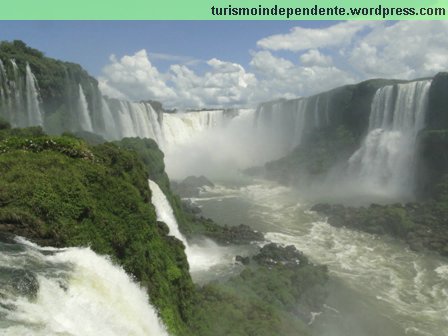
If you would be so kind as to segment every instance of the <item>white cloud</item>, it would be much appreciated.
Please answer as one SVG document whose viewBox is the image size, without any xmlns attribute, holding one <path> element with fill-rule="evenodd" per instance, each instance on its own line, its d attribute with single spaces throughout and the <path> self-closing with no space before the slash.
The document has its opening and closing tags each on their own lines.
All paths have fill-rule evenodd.
<svg viewBox="0 0 448 336">
<path fill-rule="evenodd" d="M 448 70 L 448 21 L 402 21 L 391 25 L 382 25 L 377 27 L 364 37 L 357 40 L 352 47 L 345 51 L 351 66 L 361 73 L 363 78 L 379 77 L 396 78 L 411 78 L 432 75 L 439 71 Z"/>
<path fill-rule="evenodd" d="M 254 53 L 250 64 L 259 81 L 257 88 L 257 92 L 255 96 L 261 101 L 284 97 L 289 98 L 309 95 L 327 90 L 343 84 L 351 83 L 355 80 L 349 74 L 338 68 L 329 64 L 319 64 L 310 62 L 310 65 L 305 65 L 296 64 L 283 58 L 274 56 L 271 52 L 265 50 Z M 325 58 L 328 63 L 329 59 Z"/>
<path fill-rule="evenodd" d="M 171 99 L 176 96 L 175 92 L 166 83 L 166 77 L 161 74 L 150 62 L 146 50 L 141 50 L 130 56 L 124 56 L 118 60 L 113 54 L 110 58 L 111 63 L 104 67 L 103 72 L 103 77 L 100 77 L 100 82 L 102 82 L 102 87 L 109 93 L 118 93 L 133 100 L 146 99 L 152 99 L 156 98 L 164 100 Z"/>
<path fill-rule="evenodd" d="M 254 75 L 246 72 L 244 68 L 238 64 L 224 61 L 214 58 L 206 62 L 208 69 L 203 75 L 199 75 L 186 65 L 178 64 L 173 64 L 167 73 L 160 73 L 157 68 L 152 65 L 145 50 L 142 50 L 131 56 L 125 56 L 118 60 L 115 56 L 111 56 L 110 63 L 103 70 L 103 76 L 99 78 L 100 87 L 103 93 L 112 97 L 122 99 L 138 100 L 153 99 L 162 101 L 168 107 L 211 107 L 228 105 L 241 106 L 249 103 L 251 93 L 256 83 L 256 79 Z"/>
<path fill-rule="evenodd" d="M 300 56 L 300 60 L 302 64 L 311 66 L 315 65 L 322 66 L 327 66 L 332 64 L 332 58 L 329 56 L 323 54 L 316 49 L 310 49 L 305 53 Z"/>
<path fill-rule="evenodd" d="M 344 45 L 345 44 L 349 43 L 356 34 L 366 28 L 374 25 L 377 23 L 366 21 L 349 21 L 340 23 L 321 29 L 315 29 L 299 27 L 294 27 L 288 34 L 283 34 L 273 35 L 262 39 L 257 42 L 258 46 L 263 48 L 277 51 L 279 50 L 300 51 L 309 49 Z"/>
<path fill-rule="evenodd" d="M 103 93 L 114 97 L 134 100 L 151 99 L 159 100 L 169 107 L 199 107 L 242 106 L 283 97 L 287 98 L 310 95 L 342 85 L 376 77 L 391 78 L 413 78 L 433 75 L 439 71 L 448 70 L 448 21 L 402 21 L 393 23 L 356 21 L 339 23 L 323 29 L 294 28 L 287 34 L 269 36 L 257 42 L 259 48 L 251 53 L 251 60 L 246 68 L 240 64 L 219 59 L 213 58 L 201 64 L 201 73 L 196 70 L 196 64 L 189 63 L 184 57 L 146 52 L 142 50 L 130 56 L 125 56 L 120 59 L 112 56 L 109 63 L 103 70 L 103 76 L 98 79 Z M 173 62 L 168 71 L 161 73 L 150 61 L 151 57 Z"/>
</svg>

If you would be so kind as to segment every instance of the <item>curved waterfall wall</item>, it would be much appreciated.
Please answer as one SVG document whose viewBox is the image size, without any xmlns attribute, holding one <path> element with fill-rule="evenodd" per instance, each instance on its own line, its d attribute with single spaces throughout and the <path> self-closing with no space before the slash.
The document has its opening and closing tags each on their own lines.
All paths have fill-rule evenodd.
<svg viewBox="0 0 448 336">
<path fill-rule="evenodd" d="M 225 173 L 231 165 L 240 169 L 263 164 L 268 161 L 284 157 L 299 145 L 312 146 L 317 137 L 325 136 L 325 130 L 343 127 L 357 138 L 366 130 L 367 136 L 348 161 L 348 172 L 364 189 L 397 196 L 410 195 L 412 187 L 414 150 L 417 134 L 424 126 L 426 108 L 431 82 L 427 80 L 404 83 L 377 80 L 340 88 L 310 97 L 290 100 L 280 100 L 260 104 L 256 110 L 208 110 L 179 113 L 168 113 L 160 110 L 156 111 L 149 102 L 132 102 L 102 97 L 95 80 L 76 68 L 63 68 L 63 89 L 56 87 L 42 94 L 32 66 L 26 62 L 17 63 L 14 59 L 0 61 L 0 115 L 13 125 L 21 127 L 39 125 L 51 133 L 84 131 L 98 134 L 107 140 L 116 140 L 126 137 L 153 138 L 167 155 L 168 170 L 178 165 L 175 161 L 182 160 L 184 167 L 191 165 L 190 174 L 206 161 L 211 170 L 223 169 Z M 57 99 L 45 98 L 57 88 L 61 90 Z M 209 171 L 199 171 L 205 175 Z"/>
</svg>

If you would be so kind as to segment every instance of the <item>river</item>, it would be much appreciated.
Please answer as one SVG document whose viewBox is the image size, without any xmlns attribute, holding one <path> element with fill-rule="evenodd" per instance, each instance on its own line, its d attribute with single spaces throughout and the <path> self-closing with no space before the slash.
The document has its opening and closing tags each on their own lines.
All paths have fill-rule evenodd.
<svg viewBox="0 0 448 336">
<path fill-rule="evenodd" d="M 297 192 L 287 187 L 264 181 L 253 181 L 249 183 L 226 183 L 209 188 L 193 201 L 202 208 L 203 214 L 221 224 L 234 225 L 244 223 L 249 225 L 254 229 L 264 232 L 267 239 L 282 244 L 294 245 L 316 263 L 328 265 L 330 273 L 328 300 L 317 314 L 312 326 L 318 336 L 399 336 L 403 335 L 418 336 L 446 336 L 448 332 L 448 260 L 434 254 L 411 251 L 404 243 L 391 238 L 330 226 L 324 218 L 308 210 L 312 204 Z"/>
</svg>

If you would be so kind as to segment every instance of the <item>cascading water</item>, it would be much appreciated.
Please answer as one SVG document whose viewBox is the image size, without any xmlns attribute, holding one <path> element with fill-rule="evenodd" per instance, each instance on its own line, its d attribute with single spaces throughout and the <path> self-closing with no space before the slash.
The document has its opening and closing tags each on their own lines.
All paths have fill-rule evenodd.
<svg viewBox="0 0 448 336">
<path fill-rule="evenodd" d="M 206 111 L 183 113 L 171 114 L 167 113 L 163 114 L 162 128 L 165 145 L 184 143 L 191 139 L 196 134 L 205 130 L 224 126 L 224 110 L 215 110 L 213 111 Z"/>
<path fill-rule="evenodd" d="M 329 114 L 331 98 L 331 93 L 326 93 L 321 95 L 291 100 L 282 100 L 260 104 L 256 113 L 256 126 L 255 130 L 258 139 L 266 138 L 270 141 L 266 144 L 268 154 L 265 160 L 283 156 L 301 144 L 306 133 L 326 126 L 330 123 Z"/>
<path fill-rule="evenodd" d="M 115 120 L 108 104 L 104 97 L 101 97 L 101 114 L 104 121 L 104 132 L 102 132 L 102 134 L 105 138 L 116 139 L 120 137 L 116 126 Z"/>
<path fill-rule="evenodd" d="M 148 180 L 150 189 L 152 193 L 152 197 L 151 201 L 155 208 L 157 216 L 157 220 L 164 222 L 168 226 L 170 235 L 171 235 L 183 242 L 186 247 L 188 246 L 187 240 L 185 238 L 180 232 L 179 230 L 177 221 L 174 215 L 174 212 L 165 195 L 158 185 L 158 184 L 151 180 Z"/>
<path fill-rule="evenodd" d="M 27 107 L 28 121 L 28 125 L 36 125 L 43 126 L 43 120 L 42 113 L 40 108 L 39 95 L 37 87 L 37 82 L 35 77 L 31 70 L 30 66 L 27 62 L 26 67 L 26 95 Z"/>
<path fill-rule="evenodd" d="M 18 237 L 15 241 L 0 241 L 0 334 L 8 336 L 18 335 L 51 336 L 61 335 L 88 336 L 104 335 L 167 336 L 167 331 L 158 318 L 155 309 L 150 304 L 146 292 L 141 288 L 127 275 L 123 269 L 115 265 L 107 258 L 96 254 L 88 248 L 42 248 Z"/>
<path fill-rule="evenodd" d="M 25 125 L 25 122 L 21 116 L 23 112 L 22 87 L 22 81 L 19 75 L 19 70 L 17 65 L 14 59 L 10 59 L 13 69 L 13 80 L 10 84 L 12 88 L 12 92 L 14 96 L 14 111 L 10 111 L 15 113 L 13 121 L 18 125 L 21 126 Z"/>
<path fill-rule="evenodd" d="M 19 68 L 15 60 L 11 58 L 10 62 L 12 67 L 13 78 L 8 78 L 8 76 L 4 62 L 0 62 L 0 111 L 9 122 L 14 126 L 24 127 L 31 126 L 43 126 L 43 112 L 41 107 L 38 84 L 29 64 L 27 62 L 24 70 L 25 75 L 23 79 L 20 73 Z"/>
<path fill-rule="evenodd" d="M 93 132 L 92 122 L 90 116 L 89 109 L 86 97 L 83 89 L 80 83 L 79 85 L 79 99 L 78 103 L 79 109 L 79 122 L 81 130 L 87 131 L 89 132 Z"/>
<path fill-rule="evenodd" d="M 103 98 L 101 102 L 102 106 L 101 108 L 102 118 L 105 122 L 105 132 L 102 132 L 106 139 L 115 140 L 125 137 L 132 137 L 151 138 L 155 140 L 159 145 L 163 145 L 163 136 L 157 114 L 149 103 L 135 103 L 124 101 L 114 100 Z"/>
<path fill-rule="evenodd" d="M 370 193 L 401 198 L 411 197 L 413 192 L 414 164 L 414 157 L 417 134 L 424 126 L 424 122 L 429 90 L 432 81 L 418 81 L 409 83 L 382 87 L 376 93 L 372 103 L 368 133 L 362 145 L 352 156 L 349 160 L 349 171 L 350 179 L 357 178 L 361 187 Z"/>
<path fill-rule="evenodd" d="M 0 59 L 0 103 L 2 104 L 6 102 L 6 98 L 8 94 L 6 90 L 7 90 L 7 79 L 6 70 L 2 61 Z"/>
<path fill-rule="evenodd" d="M 155 208 L 157 216 L 157 220 L 164 222 L 169 227 L 169 234 L 182 241 L 185 247 L 185 251 L 190 266 L 190 270 L 194 279 L 199 281 L 204 276 L 203 272 L 208 271 L 213 267 L 225 263 L 233 263 L 233 253 L 225 247 L 218 246 L 212 241 L 205 238 L 195 244 L 189 244 L 186 239 L 179 230 L 179 227 L 172 208 L 168 200 L 158 184 L 151 180 L 148 180 L 152 195 L 151 201 Z"/>
</svg>

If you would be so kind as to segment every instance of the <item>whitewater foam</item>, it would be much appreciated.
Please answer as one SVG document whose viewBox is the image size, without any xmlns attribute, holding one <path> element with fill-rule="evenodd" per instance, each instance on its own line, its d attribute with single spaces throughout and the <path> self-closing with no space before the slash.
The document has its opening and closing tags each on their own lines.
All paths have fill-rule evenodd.
<svg viewBox="0 0 448 336">
<path fill-rule="evenodd" d="M 150 304 L 146 292 L 128 276 L 122 268 L 114 264 L 106 257 L 98 255 L 88 248 L 67 248 L 63 249 L 43 248 L 20 239 L 14 244 L 0 243 L 1 256 L 8 255 L 7 263 L 4 258 L 0 259 L 3 272 L 12 266 L 32 274 L 37 284 L 32 286 L 37 292 L 33 295 L 23 295 L 9 291 L 0 295 L 1 316 L 0 325 L 0 333 L 7 336 L 20 335 L 60 335 L 89 336 L 104 335 L 108 336 L 123 335 L 147 335 L 158 336 L 169 335 L 157 316 L 157 312 Z"/>
</svg>

